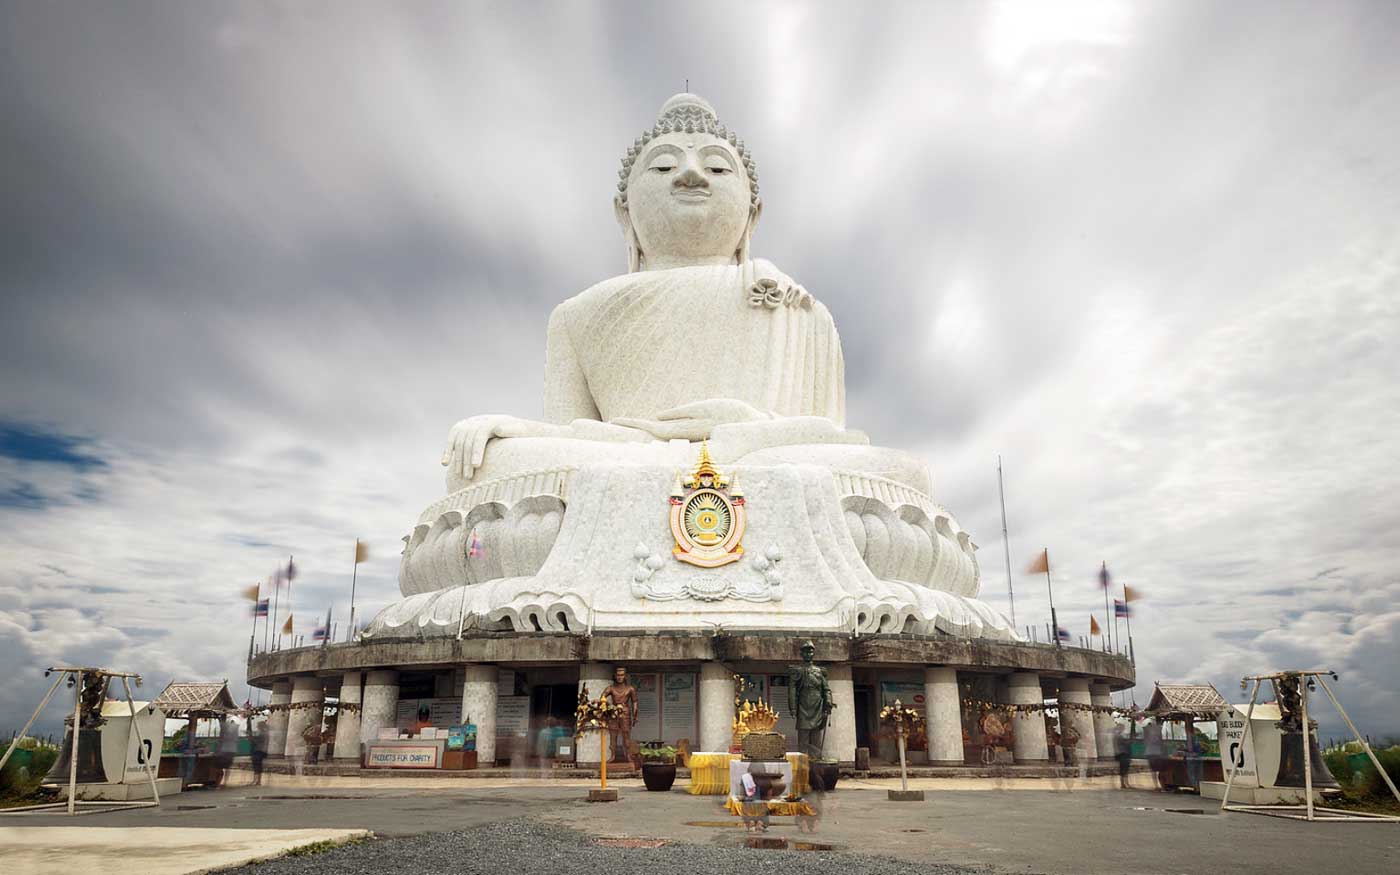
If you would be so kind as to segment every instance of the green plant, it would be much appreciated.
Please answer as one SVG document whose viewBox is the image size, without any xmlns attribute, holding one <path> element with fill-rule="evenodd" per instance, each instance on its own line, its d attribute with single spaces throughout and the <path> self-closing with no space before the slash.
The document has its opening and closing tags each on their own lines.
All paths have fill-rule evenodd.
<svg viewBox="0 0 1400 875">
<path fill-rule="evenodd" d="M 668 745 L 654 746 L 644 746 L 639 749 L 639 753 L 643 761 L 654 764 L 674 764 L 679 751 L 675 747 Z"/>
</svg>

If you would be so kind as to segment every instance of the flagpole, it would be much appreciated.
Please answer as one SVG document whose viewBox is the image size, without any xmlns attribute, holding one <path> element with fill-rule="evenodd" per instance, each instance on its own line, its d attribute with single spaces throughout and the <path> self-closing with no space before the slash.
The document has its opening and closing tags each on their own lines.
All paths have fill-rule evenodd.
<svg viewBox="0 0 1400 875">
<path fill-rule="evenodd" d="M 324 628 L 324 635 L 322 639 L 322 644 L 323 650 L 330 643 L 331 633 L 331 621 L 333 605 L 328 607 L 325 625 Z"/>
<path fill-rule="evenodd" d="M 357 575 L 359 561 L 359 540 L 356 538 L 355 545 L 354 563 L 352 573 L 352 590 L 350 602 L 349 623 L 347 641 L 352 633 L 353 634 L 355 611 L 355 602 Z"/>
<path fill-rule="evenodd" d="M 1004 489 L 1001 457 L 999 453 L 998 458 L 998 483 L 1003 529 L 1003 538 L 1006 567 L 1011 626 L 1014 630 L 1016 623 L 1014 604 L 1014 592 L 1009 553 L 1009 540 L 1004 495 Z"/>
<path fill-rule="evenodd" d="M 1105 615 L 1107 620 L 1109 609 L 1109 599 L 1110 579 L 1106 567 L 1106 561 L 1102 561 L 1101 567 L 1100 580 L 1104 595 L 1105 601 Z M 1109 649 L 1111 649 L 1111 643 L 1109 643 Z"/>
<path fill-rule="evenodd" d="M 293 556 L 289 555 L 289 561 L 286 575 L 289 600 L 289 616 L 293 616 L 292 601 L 292 588 Z M 295 647 L 295 636 L 293 633 L 293 647 Z M 281 633 L 279 628 L 279 647 L 280 643 Z"/>
<path fill-rule="evenodd" d="M 1050 563 L 1048 557 L 1048 547 L 1044 549 L 1046 564 L 1047 588 L 1052 618 L 1053 636 L 1056 647 L 1061 647 L 1059 633 L 1060 629 L 1057 619 L 1056 610 L 1053 601 L 1053 591 L 1051 581 Z"/>
<path fill-rule="evenodd" d="M 1135 658 L 1133 652 L 1133 640 L 1131 630 L 1131 612 L 1125 586 L 1124 591 L 1125 622 L 1129 638 L 1128 656 L 1131 662 L 1135 662 Z"/>
<path fill-rule="evenodd" d="M 254 654 L 254 644 L 255 640 L 258 610 L 258 606 L 260 598 L 260 586 L 253 600 L 253 608 L 252 613 L 253 617 L 252 630 L 250 634 L 250 643 L 249 648 L 248 661 L 251 662 Z"/>
<path fill-rule="evenodd" d="M 280 569 L 273 575 L 274 591 L 272 622 L 269 627 L 269 633 L 271 628 L 276 626 L 280 599 L 281 579 L 281 572 Z M 279 632 L 276 641 L 268 645 L 272 649 L 280 649 L 281 634 L 279 626 Z"/>
</svg>

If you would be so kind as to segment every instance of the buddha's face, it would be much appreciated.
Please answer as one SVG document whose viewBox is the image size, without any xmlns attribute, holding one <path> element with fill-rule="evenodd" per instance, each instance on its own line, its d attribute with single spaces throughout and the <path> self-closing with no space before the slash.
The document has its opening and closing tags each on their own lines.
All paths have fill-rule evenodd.
<svg viewBox="0 0 1400 875">
<path fill-rule="evenodd" d="M 739 155 L 728 142 L 707 133 L 669 133 L 652 140 L 634 162 L 628 182 L 626 209 L 644 259 L 665 260 L 733 257 L 749 224 L 751 213 L 751 196 L 749 182 Z"/>
</svg>

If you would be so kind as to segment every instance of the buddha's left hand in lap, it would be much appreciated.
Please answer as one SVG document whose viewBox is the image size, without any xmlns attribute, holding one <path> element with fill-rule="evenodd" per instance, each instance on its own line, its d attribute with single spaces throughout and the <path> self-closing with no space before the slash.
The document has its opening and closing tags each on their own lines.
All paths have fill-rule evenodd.
<svg viewBox="0 0 1400 875">
<path fill-rule="evenodd" d="M 658 413 L 656 420 L 636 418 L 620 418 L 612 420 L 613 424 L 647 432 L 659 440 L 683 439 L 693 441 L 707 439 L 716 427 L 724 424 L 769 421 L 775 418 L 771 413 L 760 410 L 741 400 L 720 398 L 687 403 Z"/>
</svg>

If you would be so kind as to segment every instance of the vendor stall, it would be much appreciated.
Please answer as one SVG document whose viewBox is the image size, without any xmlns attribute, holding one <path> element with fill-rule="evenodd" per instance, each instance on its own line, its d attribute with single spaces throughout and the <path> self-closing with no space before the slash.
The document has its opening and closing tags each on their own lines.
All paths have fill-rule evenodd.
<svg viewBox="0 0 1400 875">
<path fill-rule="evenodd" d="M 166 719 L 186 720 L 185 736 L 176 750 L 162 751 L 158 777 L 181 777 L 182 787 L 193 785 L 215 786 L 220 783 L 229 763 L 220 757 L 219 737 L 204 739 L 197 738 L 201 720 L 220 720 L 238 711 L 225 682 L 180 682 L 172 681 L 151 704 L 165 713 Z"/>
<path fill-rule="evenodd" d="M 1156 721 L 1159 727 L 1171 724 L 1184 724 L 1184 738 L 1179 740 L 1162 737 L 1156 748 L 1149 743 L 1146 753 L 1151 767 L 1161 785 L 1168 789 L 1188 789 L 1199 792 L 1201 781 L 1223 781 L 1223 771 L 1216 743 L 1197 728 L 1197 724 L 1215 724 L 1219 714 L 1230 706 L 1211 684 L 1169 684 L 1157 683 L 1151 700 L 1144 713 Z"/>
</svg>

